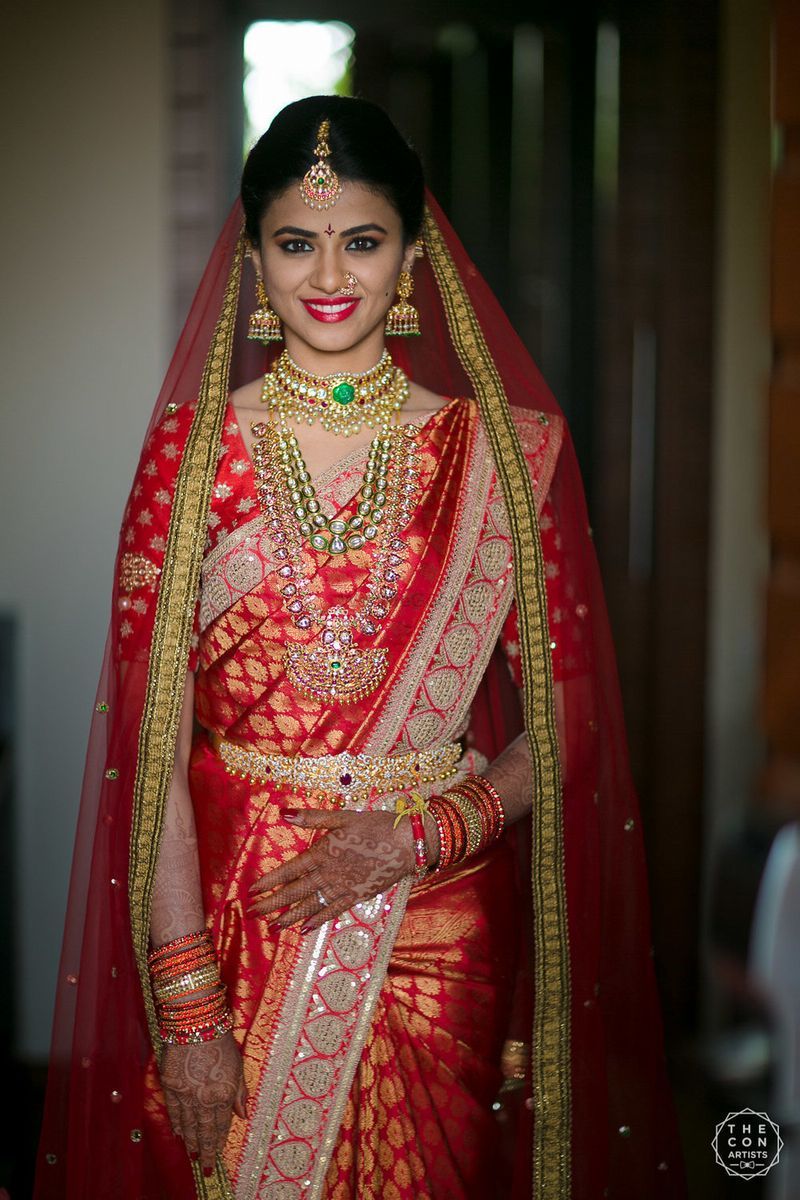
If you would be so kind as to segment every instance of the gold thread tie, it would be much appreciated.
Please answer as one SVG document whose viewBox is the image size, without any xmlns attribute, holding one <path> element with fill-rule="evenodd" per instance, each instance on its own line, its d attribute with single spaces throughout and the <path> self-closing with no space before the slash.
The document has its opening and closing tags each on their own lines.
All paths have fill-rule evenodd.
<svg viewBox="0 0 800 1200">
<path fill-rule="evenodd" d="M 397 799 L 395 809 L 396 817 L 392 828 L 396 828 L 404 817 L 423 816 L 428 812 L 428 805 L 426 801 L 419 792 L 411 791 L 410 796 L 402 795 Z"/>
</svg>

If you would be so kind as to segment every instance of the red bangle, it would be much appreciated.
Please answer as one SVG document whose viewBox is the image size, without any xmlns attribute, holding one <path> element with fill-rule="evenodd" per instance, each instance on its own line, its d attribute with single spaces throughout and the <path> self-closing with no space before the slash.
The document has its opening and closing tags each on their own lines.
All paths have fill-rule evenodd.
<svg viewBox="0 0 800 1200">
<path fill-rule="evenodd" d="M 152 965 L 185 949 L 196 947 L 209 942 L 208 934 L 204 930 L 200 930 L 193 933 L 181 936 L 151 950 L 148 955 L 148 962 Z"/>
<path fill-rule="evenodd" d="M 428 857 L 423 814 L 416 812 L 410 815 L 412 834 L 414 840 L 415 860 L 414 876 L 418 879 L 422 879 L 428 873 Z"/>
<path fill-rule="evenodd" d="M 479 776 L 469 776 L 429 802 L 429 810 L 435 819 L 440 841 L 440 854 L 436 872 L 444 870 L 483 850 L 501 835 L 505 822 L 505 814 L 500 797 L 489 781 Z"/>
</svg>

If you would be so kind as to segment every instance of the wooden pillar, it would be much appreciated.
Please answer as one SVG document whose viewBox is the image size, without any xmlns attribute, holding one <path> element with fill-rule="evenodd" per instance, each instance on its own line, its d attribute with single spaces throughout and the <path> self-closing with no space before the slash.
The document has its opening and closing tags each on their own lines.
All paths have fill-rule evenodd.
<svg viewBox="0 0 800 1200">
<path fill-rule="evenodd" d="M 762 803 L 775 818 L 800 817 L 800 9 L 795 0 L 776 0 L 774 7 L 774 114 L 779 146 L 773 178 L 772 229 L 772 297 L 771 320 L 774 356 L 769 399 L 770 444 L 768 521 L 772 554 L 766 602 L 766 634 L 763 685 L 763 720 L 768 743 L 768 759 L 762 786 Z"/>
</svg>

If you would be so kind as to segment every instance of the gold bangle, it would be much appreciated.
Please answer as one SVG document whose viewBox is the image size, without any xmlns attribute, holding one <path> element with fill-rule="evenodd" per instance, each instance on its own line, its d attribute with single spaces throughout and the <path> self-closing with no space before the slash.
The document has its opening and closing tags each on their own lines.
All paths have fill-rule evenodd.
<svg viewBox="0 0 800 1200">
<path fill-rule="evenodd" d="M 446 792 L 444 798 L 453 805 L 461 815 L 467 828 L 467 856 L 472 856 L 480 849 L 483 838 L 483 826 L 479 811 L 465 795 L 454 792 Z"/>
<path fill-rule="evenodd" d="M 152 987 L 156 1000 L 168 999 L 180 994 L 219 982 L 219 973 L 216 964 L 210 964 L 204 967 Z"/>
</svg>

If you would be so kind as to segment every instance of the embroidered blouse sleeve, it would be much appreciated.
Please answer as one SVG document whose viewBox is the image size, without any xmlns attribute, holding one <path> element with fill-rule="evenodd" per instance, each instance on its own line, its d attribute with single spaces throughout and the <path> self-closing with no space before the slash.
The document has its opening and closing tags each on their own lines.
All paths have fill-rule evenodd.
<svg viewBox="0 0 800 1200">
<path fill-rule="evenodd" d="M 117 650 L 121 661 L 146 661 L 149 654 L 160 578 L 164 558 L 172 501 L 179 465 L 191 423 L 194 405 L 186 405 L 163 417 L 145 444 L 123 518 L 117 584 L 117 601 L 119 619 L 117 625 Z M 198 663 L 198 606 L 196 601 L 194 611 L 194 624 L 187 670 L 195 673 Z"/>
<path fill-rule="evenodd" d="M 537 505 L 545 572 L 553 677 L 556 682 L 583 674 L 586 668 L 583 620 L 587 610 L 571 576 L 570 564 L 563 551 L 556 506 L 553 502 L 551 486 L 563 433 L 559 418 L 550 418 L 546 427 L 547 436 L 542 438 L 540 426 L 543 415 L 524 410 L 512 410 L 533 481 L 535 494 L 546 488 L 543 501 Z M 518 687 L 522 688 L 522 675 L 519 649 L 519 631 L 517 607 L 514 600 L 501 632 L 500 642 L 513 678 Z M 555 437 L 552 425 L 557 422 Z"/>
<path fill-rule="evenodd" d="M 546 586 L 553 678 L 557 682 L 582 675 L 586 669 L 586 659 L 584 645 L 584 620 L 587 610 L 580 597 L 576 595 L 574 585 L 570 577 L 569 566 L 561 552 L 561 543 L 553 507 L 549 499 L 544 504 L 540 518 L 540 528 L 546 579 Z M 513 602 L 501 632 L 500 641 L 512 676 L 518 687 L 522 688 L 522 675 L 519 648 L 519 628 L 516 602 Z"/>
</svg>

